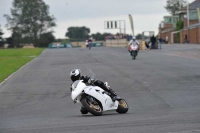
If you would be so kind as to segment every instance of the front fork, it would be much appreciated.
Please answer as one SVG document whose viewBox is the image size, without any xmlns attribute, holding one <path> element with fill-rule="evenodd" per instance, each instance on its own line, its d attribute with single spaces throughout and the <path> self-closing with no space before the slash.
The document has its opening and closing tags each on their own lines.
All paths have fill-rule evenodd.
<svg viewBox="0 0 200 133">
<path fill-rule="evenodd" d="M 88 95 L 84 95 L 81 97 L 84 97 L 88 99 L 91 103 L 95 105 L 96 104 L 98 103 L 94 100 L 94 98 Z"/>
<path fill-rule="evenodd" d="M 131 53 L 132 56 L 137 56 L 137 52 L 139 51 L 136 50 L 132 50 Z"/>
</svg>

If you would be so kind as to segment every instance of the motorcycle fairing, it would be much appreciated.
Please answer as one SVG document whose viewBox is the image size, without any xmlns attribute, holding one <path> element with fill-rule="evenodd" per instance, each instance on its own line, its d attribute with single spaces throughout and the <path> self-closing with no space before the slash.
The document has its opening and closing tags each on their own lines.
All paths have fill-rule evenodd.
<svg viewBox="0 0 200 133">
<path fill-rule="evenodd" d="M 78 96 L 80 95 L 86 86 L 86 84 L 81 81 L 83 80 L 79 80 L 75 82 L 72 84 L 72 92 L 71 97 L 74 102 L 79 102 L 79 100 L 77 100 Z"/>
<path fill-rule="evenodd" d="M 113 102 L 111 98 L 106 93 L 105 95 L 105 91 L 99 87 L 95 86 L 87 86 L 86 88 L 85 86 L 84 92 L 89 95 L 95 98 L 101 102 L 103 109 L 103 111 L 112 110 L 117 109 L 118 107 L 118 101 Z"/>
</svg>

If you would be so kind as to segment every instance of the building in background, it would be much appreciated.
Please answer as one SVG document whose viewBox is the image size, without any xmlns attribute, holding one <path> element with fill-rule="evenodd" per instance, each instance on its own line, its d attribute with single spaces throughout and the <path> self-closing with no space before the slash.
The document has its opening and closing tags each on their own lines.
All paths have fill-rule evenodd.
<svg viewBox="0 0 200 133">
<path fill-rule="evenodd" d="M 165 15 L 164 20 L 161 25 L 160 23 L 159 30 L 159 34 L 162 38 L 162 39 L 166 40 L 166 38 L 168 38 L 168 42 L 171 43 L 184 43 L 188 42 L 194 44 L 200 44 L 200 4 L 200 0 L 195 0 L 195 1 L 189 4 L 189 20 L 188 22 L 187 11 L 187 6 L 182 8 L 180 11 L 176 12 L 176 16 L 166 16 Z M 183 28 L 177 31 L 176 28 L 176 24 L 178 21 L 182 21 L 183 23 Z M 189 21 L 189 25 L 188 23 Z"/>
<path fill-rule="evenodd" d="M 179 20 L 179 16 L 164 16 L 164 22 L 163 20 L 159 27 L 159 35 L 165 42 L 170 43 L 169 39 L 170 41 L 171 39 L 171 33 L 175 31 L 176 27 L 176 24 Z"/>
</svg>

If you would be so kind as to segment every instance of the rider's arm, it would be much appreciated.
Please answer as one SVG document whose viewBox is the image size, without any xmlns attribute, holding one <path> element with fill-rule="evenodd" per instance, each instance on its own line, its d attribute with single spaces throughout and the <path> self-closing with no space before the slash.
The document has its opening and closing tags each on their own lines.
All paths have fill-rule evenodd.
<svg viewBox="0 0 200 133">
<path fill-rule="evenodd" d="M 93 83 L 94 85 L 99 87 L 103 89 L 104 90 L 109 90 L 109 88 L 104 84 L 105 83 L 99 80 L 95 80 Z"/>
<path fill-rule="evenodd" d="M 83 82 L 91 85 L 96 81 L 95 79 L 87 76 L 81 76 L 81 80 L 83 80 Z"/>
<path fill-rule="evenodd" d="M 136 40 L 137 45 L 139 45 L 139 42 Z"/>
<path fill-rule="evenodd" d="M 130 46 L 132 44 L 132 40 L 131 40 L 128 45 Z"/>
<path fill-rule="evenodd" d="M 83 80 L 84 83 L 88 83 L 88 82 L 90 78 L 91 77 L 85 76 L 81 76 L 81 78 L 79 79 Z"/>
</svg>

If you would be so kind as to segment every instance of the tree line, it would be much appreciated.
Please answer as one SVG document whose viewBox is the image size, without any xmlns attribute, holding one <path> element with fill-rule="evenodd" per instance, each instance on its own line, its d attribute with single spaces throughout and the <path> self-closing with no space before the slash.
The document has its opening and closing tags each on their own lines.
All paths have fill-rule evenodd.
<svg viewBox="0 0 200 133">
<path fill-rule="evenodd" d="M 80 27 L 69 27 L 66 32 L 65 36 L 69 38 L 68 40 L 58 39 L 56 40 L 53 34 L 53 29 L 56 25 L 54 16 L 50 15 L 49 10 L 49 6 L 42 0 L 13 0 L 12 5 L 12 7 L 10 11 L 12 15 L 5 14 L 4 17 L 5 17 L 7 21 L 7 26 L 6 24 L 7 29 L 11 31 L 11 36 L 5 39 L 2 38 L 3 33 L 1 29 L 0 30 L 0 47 L 2 47 L 4 43 L 10 44 L 9 45 L 9 47 L 19 47 L 24 44 L 32 44 L 37 47 L 47 47 L 49 43 L 53 42 L 54 41 L 60 41 L 64 43 L 65 42 L 66 43 L 72 41 L 84 41 L 90 37 L 90 36 L 94 38 L 96 40 L 104 40 L 106 36 L 111 35 L 111 33 L 100 33 L 98 32 L 94 34 L 90 34 L 90 29 L 84 26 Z M 186 0 L 167 0 L 166 6 L 165 7 L 167 11 L 173 15 L 179 10 L 186 4 Z M 141 39 L 143 35 L 139 34 L 138 33 L 137 38 L 137 39 Z"/>
<path fill-rule="evenodd" d="M 105 37 L 113 34 L 109 33 L 102 33 L 98 32 L 96 33 L 90 34 L 90 28 L 83 26 L 81 27 L 70 27 L 68 28 L 66 33 L 65 36 L 69 38 L 70 41 L 84 41 L 88 39 L 90 37 L 94 38 L 96 40 L 105 40 Z"/>
<path fill-rule="evenodd" d="M 10 11 L 12 15 L 5 14 L 4 17 L 6 18 L 7 22 L 6 26 L 8 30 L 10 30 L 12 34 L 9 38 L 4 39 L 4 42 L 8 43 L 10 48 L 11 47 L 19 47 L 21 43 L 22 44 L 32 44 L 37 47 L 44 47 L 49 43 L 55 40 L 55 38 L 52 33 L 54 33 L 53 32 L 52 28 L 56 26 L 55 19 L 54 17 L 49 14 L 49 6 L 42 0 L 13 0 L 12 5 L 12 7 Z"/>
</svg>

